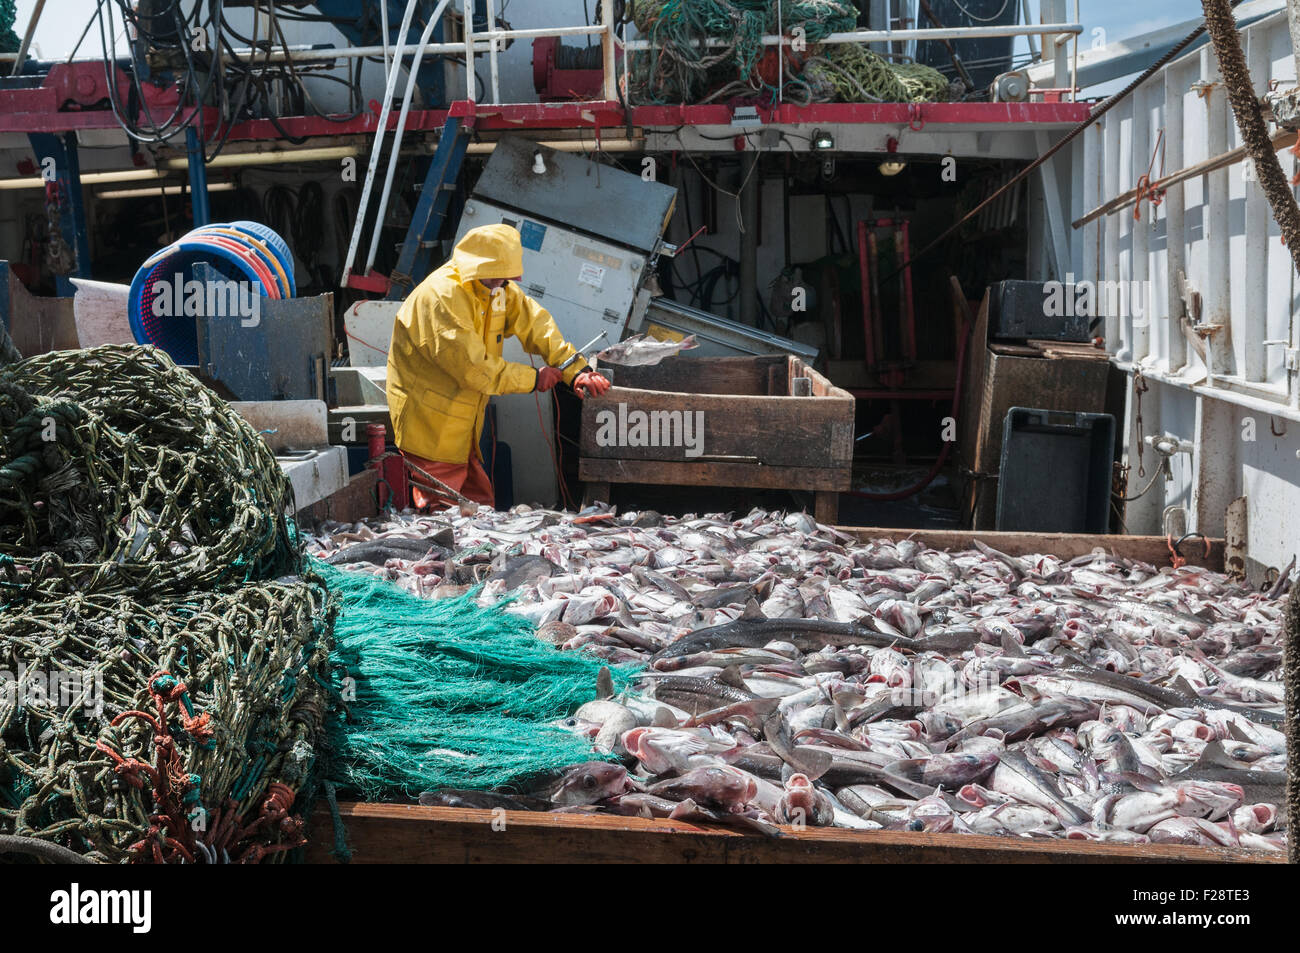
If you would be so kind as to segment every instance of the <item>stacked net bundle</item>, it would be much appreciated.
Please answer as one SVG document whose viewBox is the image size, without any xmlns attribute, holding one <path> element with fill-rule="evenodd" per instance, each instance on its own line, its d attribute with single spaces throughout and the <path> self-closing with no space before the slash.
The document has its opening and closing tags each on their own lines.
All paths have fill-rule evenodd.
<svg viewBox="0 0 1300 953">
<path fill-rule="evenodd" d="M 76 594 L 0 614 L 0 833 L 47 841 L 100 861 L 255 862 L 301 844 L 300 821 L 290 811 L 313 770 L 316 742 L 327 707 L 330 616 L 323 587 L 310 581 L 244 585 L 230 592 L 141 603 L 126 596 Z"/>
<path fill-rule="evenodd" d="M 287 510 L 292 504 L 292 489 L 260 435 L 206 387 L 155 348 L 110 346 L 81 351 L 54 352 L 0 367 L 0 834 L 31 844 L 56 846 L 98 861 L 219 862 L 276 858 L 303 841 L 295 805 L 313 770 L 327 702 L 332 612 L 320 582 L 291 576 L 301 564 Z"/>
<path fill-rule="evenodd" d="M 285 511 L 292 503 L 292 491 L 261 436 L 212 392 L 155 348 L 134 346 L 107 346 L 88 350 L 51 352 L 0 369 L 0 607 L 72 593 L 128 592 L 136 596 L 159 596 L 223 587 L 293 571 L 297 559 Z"/>
<path fill-rule="evenodd" d="M 776 0 L 632 0 L 629 9 L 631 20 L 653 48 L 633 54 L 629 61 L 629 100 L 637 104 L 708 103 L 745 95 L 774 97 L 781 86 L 783 100 L 801 105 L 816 101 L 877 102 L 916 102 L 946 99 L 950 84 L 937 70 L 914 63 L 894 63 L 857 44 L 820 44 L 829 34 L 856 30 L 858 11 L 854 4 L 837 0 L 795 0 L 778 4 Z M 799 37 L 799 46 L 763 47 L 764 34 Z"/>
<path fill-rule="evenodd" d="M 572 734 L 557 722 L 593 697 L 602 662 L 578 652 L 561 652 L 536 638 L 533 623 L 503 611 L 500 605 L 487 609 L 475 603 L 474 594 L 431 602 L 383 580 L 314 562 L 313 572 L 324 578 L 340 607 L 333 631 L 342 684 L 336 686 L 348 709 L 347 719 L 330 724 L 331 777 L 343 788 L 371 799 L 417 795 L 421 790 L 443 788 L 508 788 L 593 757 L 589 742 Z M 612 671 L 616 691 L 631 681 L 632 671 Z"/>
<path fill-rule="evenodd" d="M 836 99 L 851 102 L 931 102 L 946 98 L 950 84 L 943 74 L 931 67 L 915 63 L 894 63 L 859 44 L 841 44 L 825 47 L 807 61 L 801 79 L 815 90 L 831 89 Z"/>
</svg>

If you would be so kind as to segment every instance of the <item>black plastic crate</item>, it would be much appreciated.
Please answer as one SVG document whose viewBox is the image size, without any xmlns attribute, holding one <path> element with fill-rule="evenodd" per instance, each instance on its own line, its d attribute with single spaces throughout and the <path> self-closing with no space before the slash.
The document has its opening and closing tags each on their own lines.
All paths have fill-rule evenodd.
<svg viewBox="0 0 1300 953">
<path fill-rule="evenodd" d="M 1114 417 L 1108 414 L 1063 412 L 1013 407 L 1006 414 L 997 495 L 996 528 L 1001 531 L 1088 533 L 1108 532 L 1115 426 Z"/>
<path fill-rule="evenodd" d="M 991 285 L 988 337 L 992 339 L 1013 340 L 1039 339 L 1081 343 L 1090 341 L 1091 316 L 1078 313 L 1080 305 L 1090 311 L 1088 299 L 1079 302 L 1076 285 L 1055 283 L 1051 288 L 1048 283 L 1019 280 L 1004 280 Z M 1059 313 L 1048 314 L 1049 310 Z"/>
</svg>

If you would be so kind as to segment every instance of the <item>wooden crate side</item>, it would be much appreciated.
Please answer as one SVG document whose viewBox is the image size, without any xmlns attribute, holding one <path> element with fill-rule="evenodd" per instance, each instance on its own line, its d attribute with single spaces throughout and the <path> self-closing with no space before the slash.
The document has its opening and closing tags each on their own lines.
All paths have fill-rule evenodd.
<svg viewBox="0 0 1300 953">
<path fill-rule="evenodd" d="M 1172 560 L 1165 537 L 1130 535 L 1102 535 L 984 531 L 917 530 L 876 527 L 836 527 L 841 531 L 861 541 L 913 539 L 935 549 L 960 551 L 971 549 L 975 539 L 1009 555 L 1048 554 L 1064 559 L 1070 559 L 1099 550 L 1123 558 L 1135 559 L 1159 567 L 1169 566 Z M 1211 539 L 1208 556 L 1201 540 L 1187 541 L 1180 550 L 1189 565 L 1224 571 L 1224 542 L 1220 537 Z"/>
<path fill-rule="evenodd" d="M 593 458 L 579 457 L 579 478 L 585 482 L 610 483 L 635 483 L 664 485 L 737 487 L 771 489 L 803 489 L 817 491 L 844 491 L 851 488 L 851 471 L 847 468 L 832 469 L 821 467 L 786 467 L 734 462 L 711 462 L 689 463 L 673 461 Z"/>
<path fill-rule="evenodd" d="M 967 834 L 782 828 L 780 838 L 679 821 L 600 815 L 538 813 L 344 802 L 337 805 L 353 863 L 924 863 L 1283 863 L 1284 854 L 1257 854 L 1239 850 L 1173 845 L 1127 845 L 1063 839 L 1028 839 Z M 311 818 L 306 856 L 308 863 L 333 863 L 334 828 L 328 808 L 321 806 Z"/>
<path fill-rule="evenodd" d="M 610 365 L 601 368 L 617 386 L 637 389 L 695 394 L 763 396 L 768 394 L 771 367 L 785 369 L 786 359 L 781 354 L 749 357 L 701 357 L 677 356 L 667 358 L 655 365 L 638 366 Z"/>
<path fill-rule="evenodd" d="M 691 462 L 681 441 L 669 446 L 632 446 L 620 438 L 611 446 L 606 437 L 611 426 L 619 433 L 625 421 L 635 421 L 634 414 L 654 415 L 645 435 L 630 433 L 638 440 L 652 436 L 657 440 L 666 422 L 673 419 L 673 438 L 683 430 L 688 413 L 704 415 L 690 418 L 692 428 L 702 419 L 704 440 L 696 445 L 703 458 L 738 457 L 769 466 L 846 468 L 852 465 L 853 399 L 732 396 L 685 394 L 612 387 L 602 398 L 583 401 L 580 446 L 583 457 Z"/>
</svg>

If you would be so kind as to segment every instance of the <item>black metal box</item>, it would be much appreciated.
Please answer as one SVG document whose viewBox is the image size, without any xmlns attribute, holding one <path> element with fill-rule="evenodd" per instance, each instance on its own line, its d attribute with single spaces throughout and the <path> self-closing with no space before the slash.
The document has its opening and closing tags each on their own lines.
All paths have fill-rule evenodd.
<svg viewBox="0 0 1300 953">
<path fill-rule="evenodd" d="M 1063 412 L 1013 407 L 1006 413 L 997 496 L 996 529 L 1002 531 L 1088 533 L 1108 532 L 1115 425 L 1114 418 L 1108 414 Z"/>
<path fill-rule="evenodd" d="M 1017 280 L 1005 280 L 991 285 L 989 338 L 1006 340 L 1047 340 L 1084 343 L 1089 342 L 1091 318 L 1090 313 L 1092 295 L 1084 295 L 1081 300 L 1078 285 L 1055 282 L 1040 282 Z"/>
</svg>

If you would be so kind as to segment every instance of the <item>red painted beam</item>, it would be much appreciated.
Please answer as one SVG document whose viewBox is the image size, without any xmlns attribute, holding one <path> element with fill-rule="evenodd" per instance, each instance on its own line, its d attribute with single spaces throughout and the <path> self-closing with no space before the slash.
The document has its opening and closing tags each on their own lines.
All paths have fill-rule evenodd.
<svg viewBox="0 0 1300 953">
<path fill-rule="evenodd" d="M 918 130 L 928 124 L 1074 124 L 1088 117 L 1091 107 L 1088 103 L 985 103 L 879 104 L 831 103 L 803 106 L 785 105 L 757 110 L 764 123 L 812 125 L 855 124 L 909 124 Z M 107 95 L 101 66 L 90 64 L 101 71 L 97 79 L 89 68 L 53 70 L 41 88 L 0 92 L 0 132 L 53 132 L 117 126 L 112 111 L 104 108 L 67 109 L 67 105 L 94 106 L 100 93 Z M 613 128 L 625 126 L 625 113 L 618 102 L 602 101 L 490 105 L 458 101 L 447 110 L 414 110 L 408 116 L 407 129 L 416 133 L 440 128 L 448 114 L 470 120 L 479 130 Z M 700 125 L 731 125 L 732 111 L 728 105 L 631 106 L 631 125 L 654 128 Z M 290 136 L 305 137 L 371 134 L 379 124 L 376 114 L 368 112 L 352 119 L 309 116 L 281 118 L 279 124 Z M 274 140 L 283 135 L 268 119 L 237 123 L 228 137 L 231 141 Z M 172 91 L 146 88 L 155 117 L 168 115 L 176 102 Z M 389 128 L 396 128 L 396 114 L 389 118 Z"/>
</svg>

